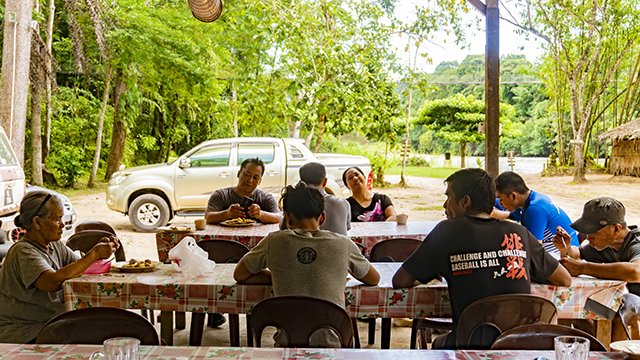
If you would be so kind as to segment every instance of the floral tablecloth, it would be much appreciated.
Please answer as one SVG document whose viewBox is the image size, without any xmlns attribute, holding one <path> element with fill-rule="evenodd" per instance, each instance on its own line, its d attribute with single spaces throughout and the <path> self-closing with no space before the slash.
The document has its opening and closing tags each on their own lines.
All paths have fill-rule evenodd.
<svg viewBox="0 0 640 360">
<path fill-rule="evenodd" d="M 264 299 L 272 296 L 271 286 L 255 285 L 238 285 L 233 279 L 234 264 L 217 264 L 213 272 L 199 275 L 185 275 L 175 271 L 170 265 L 163 264 L 153 273 L 134 274 L 110 273 L 99 275 L 84 275 L 64 282 L 65 303 L 68 310 L 87 307 L 103 306 L 130 309 L 144 308 L 164 311 L 215 312 L 240 314 L 249 312 L 255 304 Z M 449 296 L 446 285 L 436 281 L 409 289 L 392 289 L 391 278 L 401 263 L 373 263 L 382 276 L 379 286 L 364 286 L 357 280 L 349 279 L 346 284 L 345 299 L 348 311 L 352 317 L 366 316 L 390 318 L 413 318 L 427 316 L 443 317 L 451 315 Z M 588 297 L 606 292 L 608 296 L 599 296 L 599 302 L 615 310 L 619 307 L 622 294 L 626 291 L 625 282 L 578 277 L 569 288 L 535 284 L 531 287 L 533 294 L 552 300 L 558 308 L 560 318 L 598 318 L 594 315 L 583 308 Z"/>
<path fill-rule="evenodd" d="M 279 229 L 278 224 L 262 224 L 248 227 L 227 227 L 209 224 L 205 230 L 196 230 L 187 232 L 161 231 L 156 234 L 156 239 L 159 261 L 164 262 L 168 260 L 168 253 L 184 236 L 192 236 L 196 241 L 216 239 L 230 240 L 242 243 L 251 249 L 268 234 Z M 438 221 L 410 221 L 405 225 L 398 225 L 394 222 L 363 222 L 353 223 L 349 235 L 353 241 L 362 245 L 365 251 L 365 255 L 369 257 L 369 252 L 372 246 L 381 241 L 396 238 L 409 238 L 422 240 L 436 225 Z"/>
<path fill-rule="evenodd" d="M 400 350 L 358 349 L 324 349 L 248 348 L 198 347 L 191 347 L 141 346 L 140 359 L 170 359 L 174 360 L 199 359 L 285 359 L 289 360 L 304 359 L 312 359 L 359 360 L 398 359 L 479 360 L 489 359 L 496 360 L 510 360 L 555 359 L 553 351 L 462 351 Z M 86 359 L 95 351 L 101 350 L 102 346 L 96 345 L 34 345 L 0 344 L 0 359 L 7 359 L 41 360 L 50 359 Z M 609 359 L 624 359 L 625 355 L 621 353 L 601 353 L 591 352 L 589 356 L 590 360 Z"/>
</svg>

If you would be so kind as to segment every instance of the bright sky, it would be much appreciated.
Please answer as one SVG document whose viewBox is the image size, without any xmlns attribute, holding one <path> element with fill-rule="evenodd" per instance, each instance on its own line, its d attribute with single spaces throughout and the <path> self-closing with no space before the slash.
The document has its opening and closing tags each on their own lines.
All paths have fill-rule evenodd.
<svg viewBox="0 0 640 360">
<path fill-rule="evenodd" d="M 428 42 L 423 42 L 420 47 L 420 54 L 425 54 L 432 59 L 432 63 L 425 57 L 418 55 L 416 68 L 431 73 L 440 62 L 456 60 L 460 62 L 468 55 L 484 54 L 484 49 L 486 38 L 484 16 L 472 6 L 469 13 L 465 17 L 466 22 L 480 21 L 478 26 L 474 25 L 465 32 L 466 36 L 466 48 L 462 48 L 465 44 L 455 45 L 455 36 L 448 36 L 444 34 L 437 34 Z M 523 36 L 519 35 L 514 32 L 515 27 L 506 21 L 500 20 L 500 55 L 513 54 L 524 54 L 530 62 L 537 62 L 544 51 L 541 47 L 542 42 L 531 35 L 528 40 Z M 409 21 L 414 17 L 415 6 L 425 2 L 416 0 L 402 0 L 396 3 L 396 13 L 399 18 Z M 407 36 L 396 38 L 393 42 L 399 57 L 408 65 L 409 57 L 413 63 L 413 56 L 404 50 L 407 44 Z M 414 54 L 415 49 L 411 48 L 410 53 Z"/>
</svg>

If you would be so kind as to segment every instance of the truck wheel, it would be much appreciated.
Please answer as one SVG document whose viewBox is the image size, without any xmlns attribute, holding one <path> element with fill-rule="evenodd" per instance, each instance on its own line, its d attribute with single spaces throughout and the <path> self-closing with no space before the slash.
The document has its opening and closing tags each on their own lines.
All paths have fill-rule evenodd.
<svg viewBox="0 0 640 360">
<path fill-rule="evenodd" d="M 159 196 L 152 194 L 146 194 L 138 197 L 132 202 L 128 213 L 130 222 L 137 231 L 146 232 L 150 232 L 155 230 L 159 227 L 166 225 L 169 219 L 169 208 L 164 199 Z"/>
</svg>

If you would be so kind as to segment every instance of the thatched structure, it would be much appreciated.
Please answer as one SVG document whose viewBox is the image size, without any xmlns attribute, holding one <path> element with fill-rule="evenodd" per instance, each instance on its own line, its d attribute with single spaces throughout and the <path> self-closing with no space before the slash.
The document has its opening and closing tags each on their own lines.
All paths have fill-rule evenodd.
<svg viewBox="0 0 640 360">
<path fill-rule="evenodd" d="M 598 138 L 602 140 L 609 138 L 612 142 L 612 150 L 610 164 L 610 172 L 616 175 L 626 175 L 640 177 L 640 118 L 639 118 L 611 130 L 602 134 Z"/>
</svg>

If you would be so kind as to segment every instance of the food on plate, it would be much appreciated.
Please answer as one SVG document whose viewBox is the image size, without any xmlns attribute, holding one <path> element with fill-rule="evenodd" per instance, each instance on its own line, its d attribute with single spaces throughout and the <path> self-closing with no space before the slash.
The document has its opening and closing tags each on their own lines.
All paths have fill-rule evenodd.
<svg viewBox="0 0 640 360">
<path fill-rule="evenodd" d="M 251 219 L 243 218 L 238 217 L 238 218 L 231 219 L 226 221 L 227 224 L 246 224 L 255 223 L 255 221 Z"/>
<path fill-rule="evenodd" d="M 169 227 L 169 230 L 174 231 L 190 231 L 191 229 L 191 227 L 187 226 L 176 226 L 174 225 Z"/>
<path fill-rule="evenodd" d="M 155 263 L 148 259 L 142 260 L 138 260 L 131 258 L 128 262 L 128 263 L 123 265 L 122 268 L 133 269 L 150 268 L 155 267 Z"/>
</svg>

